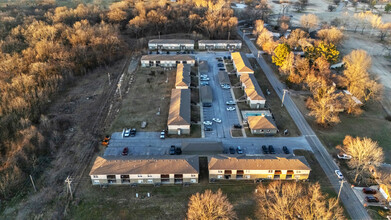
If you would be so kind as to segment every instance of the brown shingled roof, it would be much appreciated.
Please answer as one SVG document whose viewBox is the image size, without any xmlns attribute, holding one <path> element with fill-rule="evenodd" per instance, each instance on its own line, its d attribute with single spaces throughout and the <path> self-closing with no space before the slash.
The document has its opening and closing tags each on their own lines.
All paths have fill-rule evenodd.
<svg viewBox="0 0 391 220">
<path fill-rule="evenodd" d="M 190 85 L 190 73 L 191 69 L 190 65 L 186 64 L 178 64 L 177 67 L 176 77 L 176 81 L 175 86 L 185 86 L 189 87 Z"/>
<path fill-rule="evenodd" d="M 277 127 L 272 117 L 268 116 L 248 116 L 247 118 L 249 125 L 250 129 L 254 130 L 258 130 L 261 129 L 266 130 L 277 129 Z"/>
<path fill-rule="evenodd" d="M 186 39 L 153 39 L 149 40 L 149 43 L 164 44 L 194 44 L 195 42 L 194 40 Z"/>
<path fill-rule="evenodd" d="M 234 52 L 230 54 L 237 70 L 237 72 L 250 72 L 254 73 L 253 67 L 251 65 L 248 59 L 244 53 L 240 52 Z"/>
<path fill-rule="evenodd" d="M 141 60 L 152 61 L 195 61 L 193 57 L 188 55 L 166 55 L 156 54 L 153 54 L 149 55 L 145 55 L 141 57 Z"/>
<path fill-rule="evenodd" d="M 167 125 L 190 125 L 190 93 L 190 89 L 172 89 L 169 113 Z"/>
<path fill-rule="evenodd" d="M 119 156 L 102 157 L 98 156 L 95 161 L 89 175 L 108 175 L 135 174 L 174 174 L 195 173 L 199 173 L 199 163 L 198 156 L 187 156 L 183 155 L 179 156 L 178 155 L 172 156 L 167 155 L 163 156 L 156 157 L 147 156 L 117 157 Z"/>
<path fill-rule="evenodd" d="M 255 74 L 249 74 L 245 73 L 240 75 L 240 81 L 244 84 L 245 88 L 245 92 L 247 96 L 248 98 L 249 96 L 250 100 L 266 100 L 264 95 L 254 75 Z"/>
<path fill-rule="evenodd" d="M 226 169 L 237 170 L 311 170 L 310 166 L 306 160 L 303 156 L 291 156 L 285 157 L 281 156 L 242 156 L 220 155 L 209 157 L 208 164 L 208 168 L 211 170 L 222 170 Z"/>
</svg>

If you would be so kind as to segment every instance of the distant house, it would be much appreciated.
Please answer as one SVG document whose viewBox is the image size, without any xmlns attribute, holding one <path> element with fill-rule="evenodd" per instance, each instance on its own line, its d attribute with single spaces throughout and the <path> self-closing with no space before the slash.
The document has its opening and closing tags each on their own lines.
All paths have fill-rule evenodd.
<svg viewBox="0 0 391 220">
<path fill-rule="evenodd" d="M 175 88 L 178 89 L 188 89 L 190 85 L 191 81 L 190 74 L 191 70 L 191 66 L 188 64 L 182 64 L 182 63 L 177 65 L 176 79 Z"/>
<path fill-rule="evenodd" d="M 268 116 L 260 115 L 262 116 L 248 116 L 247 119 L 251 133 L 254 134 L 276 134 L 278 131 L 278 129 L 272 117 Z"/>
<path fill-rule="evenodd" d="M 230 80 L 228 75 L 227 72 L 223 71 L 219 71 L 218 74 L 218 76 L 219 82 L 221 86 L 226 85 L 230 85 Z"/>
<path fill-rule="evenodd" d="M 246 53 L 239 52 L 235 52 L 230 54 L 233 61 L 234 68 L 236 69 L 237 75 L 238 76 L 245 73 L 252 74 L 254 74 L 254 70 L 245 54 Z"/>
<path fill-rule="evenodd" d="M 198 183 L 199 167 L 199 161 L 198 156 L 189 156 L 179 155 L 171 156 L 167 155 L 158 157 L 144 156 L 130 156 L 132 157 L 119 156 L 97 157 L 89 174 L 93 185 L 112 184 L 120 185 L 121 184 L 153 184 L 157 183 L 168 184 Z"/>
<path fill-rule="evenodd" d="M 180 63 L 184 64 L 188 64 L 192 66 L 196 65 L 195 64 L 195 61 L 193 57 L 188 55 L 143 55 L 141 59 L 141 66 L 144 67 L 176 67 L 178 63 L 179 65 Z"/>
<path fill-rule="evenodd" d="M 168 129 L 168 134 L 190 134 L 191 115 L 190 102 L 190 89 L 172 89 L 169 111 L 168 119 L 167 123 Z"/>
<path fill-rule="evenodd" d="M 212 90 L 210 86 L 206 85 L 207 86 L 201 86 L 200 88 L 200 92 L 201 100 L 203 107 L 211 107 L 212 105 L 213 99 L 213 95 Z"/>
<path fill-rule="evenodd" d="M 195 44 L 194 40 L 186 39 L 151 39 L 153 40 L 149 40 L 148 45 L 149 50 L 156 50 L 175 51 L 183 51 L 194 50 L 194 44 Z"/>
<path fill-rule="evenodd" d="M 242 43 L 241 40 L 199 40 L 198 42 L 198 46 L 200 50 L 230 50 L 239 49 L 242 47 Z"/>
<path fill-rule="evenodd" d="M 379 185 L 379 191 L 389 204 L 390 206 L 391 204 L 391 164 L 382 164 L 377 166 L 371 165 L 369 169 L 373 176 L 375 178 Z"/>
<path fill-rule="evenodd" d="M 266 103 L 266 99 L 254 75 L 255 74 L 252 74 L 244 73 L 240 75 L 240 80 L 243 91 L 244 90 L 246 97 L 247 103 L 250 107 L 255 109 L 264 108 Z"/>
<path fill-rule="evenodd" d="M 199 67 L 199 73 L 202 74 L 207 74 L 209 71 L 209 66 L 207 61 L 203 60 L 202 59 L 199 63 L 198 69 Z"/>
<path fill-rule="evenodd" d="M 223 153 L 224 148 L 221 142 L 182 142 L 181 147 L 182 145 L 182 151 L 184 154 L 188 154 L 205 155 L 219 154 Z"/>
<path fill-rule="evenodd" d="M 218 179 L 224 180 L 225 179 L 232 179 L 241 180 L 246 179 L 250 180 L 261 179 L 272 179 L 276 180 L 285 179 L 301 180 L 308 179 L 311 169 L 306 159 L 302 156 L 289 156 L 285 157 L 273 156 L 249 156 L 243 155 L 239 156 L 223 155 L 218 155 L 214 156 L 210 156 L 208 159 L 209 179 L 210 181 Z"/>
</svg>

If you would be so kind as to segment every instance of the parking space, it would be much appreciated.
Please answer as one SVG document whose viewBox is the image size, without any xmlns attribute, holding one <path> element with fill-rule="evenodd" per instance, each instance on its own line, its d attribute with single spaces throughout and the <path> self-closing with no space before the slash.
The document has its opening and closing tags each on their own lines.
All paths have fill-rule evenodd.
<svg viewBox="0 0 391 220">
<path fill-rule="evenodd" d="M 386 200 L 385 199 L 379 191 L 378 188 L 378 186 L 370 186 L 372 187 L 367 187 L 374 191 L 371 193 L 367 191 L 366 192 L 368 193 L 364 193 L 363 191 L 364 187 L 353 187 L 353 190 L 357 197 L 364 206 L 383 206 L 386 204 Z M 370 197 L 376 197 L 374 198 L 379 200 L 377 201 L 379 202 L 371 201 Z M 366 197 L 369 197 L 368 202 L 366 198 Z"/>
</svg>

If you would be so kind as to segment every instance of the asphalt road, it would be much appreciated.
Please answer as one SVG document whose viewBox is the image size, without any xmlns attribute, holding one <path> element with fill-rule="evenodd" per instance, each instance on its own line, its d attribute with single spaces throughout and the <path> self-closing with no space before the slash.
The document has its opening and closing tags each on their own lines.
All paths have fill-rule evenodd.
<svg viewBox="0 0 391 220">
<path fill-rule="evenodd" d="M 284 104 L 287 110 L 305 138 L 314 153 L 314 154 L 337 193 L 341 184 L 334 172 L 339 168 L 334 161 L 318 138 L 288 94 L 284 98 Z M 340 197 L 340 198 L 344 206 L 352 219 L 370 219 L 370 217 L 360 201 L 356 196 L 351 188 L 350 184 L 344 182 Z M 246 35 L 245 37 L 242 32 L 238 29 L 238 34 L 242 37 L 245 42 L 254 56 L 259 58 L 256 60 L 279 96 L 282 100 L 283 91 L 286 87 L 276 77 L 271 69 L 266 63 L 262 56 L 258 57 L 258 50 Z"/>
</svg>

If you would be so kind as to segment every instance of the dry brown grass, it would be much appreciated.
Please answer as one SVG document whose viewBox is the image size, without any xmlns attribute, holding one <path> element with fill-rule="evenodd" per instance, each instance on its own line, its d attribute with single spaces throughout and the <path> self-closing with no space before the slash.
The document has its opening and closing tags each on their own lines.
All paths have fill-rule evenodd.
<svg viewBox="0 0 391 220">
<path fill-rule="evenodd" d="M 142 121 L 146 121 L 149 125 L 142 131 L 157 131 L 165 129 L 167 121 L 171 92 L 174 87 L 175 81 L 175 76 L 176 72 L 175 69 L 168 71 L 164 71 L 159 68 L 141 68 L 134 74 L 134 81 L 131 86 L 128 93 L 123 98 L 122 106 L 117 117 L 111 125 L 110 132 L 120 131 L 125 127 L 134 127 L 140 129 L 141 123 Z M 160 107 L 160 115 L 157 114 Z"/>
</svg>

